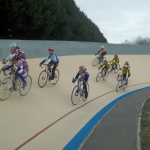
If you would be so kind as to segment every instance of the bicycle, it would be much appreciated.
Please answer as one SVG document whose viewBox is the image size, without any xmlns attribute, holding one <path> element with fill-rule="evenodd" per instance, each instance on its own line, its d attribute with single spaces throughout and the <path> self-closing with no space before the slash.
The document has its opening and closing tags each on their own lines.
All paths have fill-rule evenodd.
<svg viewBox="0 0 150 150">
<path fill-rule="evenodd" d="M 117 88 L 116 86 L 116 90 L 118 93 L 121 89 L 125 90 L 127 88 L 128 84 L 128 79 L 127 81 L 124 75 L 120 75 L 119 77 L 121 78 L 118 80 Z"/>
<path fill-rule="evenodd" d="M 118 72 L 120 68 L 120 64 L 115 64 L 117 63 L 113 62 L 110 64 L 110 69 L 108 70 L 113 71 L 116 73 Z"/>
<path fill-rule="evenodd" d="M 24 96 L 30 91 L 32 83 L 32 79 L 30 75 L 27 75 L 26 78 L 26 84 L 25 88 L 21 88 L 23 87 L 23 83 L 21 79 L 17 76 L 16 81 L 15 78 L 15 70 L 11 70 L 10 76 L 5 78 L 2 82 L 1 80 L 0 87 L 0 100 L 3 100 L 1 101 L 8 99 L 12 92 L 15 91 L 19 91 L 20 95 L 23 96 Z"/>
<path fill-rule="evenodd" d="M 92 63 L 93 66 L 97 66 L 95 65 L 100 64 L 101 65 L 102 64 L 104 60 L 106 60 L 105 56 L 104 58 L 103 56 L 103 60 L 102 57 L 98 57 L 94 58 L 94 59 Z"/>
<path fill-rule="evenodd" d="M 52 68 L 48 67 L 48 65 L 46 64 L 41 64 L 45 66 L 45 68 L 39 75 L 38 80 L 38 84 L 40 88 L 42 88 L 46 85 L 47 81 L 49 81 L 51 79 L 52 75 Z M 52 84 L 54 85 L 58 82 L 59 78 L 59 76 L 60 74 L 58 69 L 55 70 L 54 78 L 54 82 Z"/>
<path fill-rule="evenodd" d="M 96 81 L 99 82 L 102 77 L 104 81 L 108 78 L 109 74 L 109 72 L 110 71 L 106 70 L 106 68 L 102 68 L 102 70 L 97 74 Z"/>
<path fill-rule="evenodd" d="M 11 72 L 11 68 L 7 70 L 4 71 L 2 70 L 10 65 L 6 65 L 4 66 L 0 69 L 0 84 L 1 82 L 1 81 L 5 79 L 7 77 L 5 76 L 10 76 Z M 29 69 L 23 76 L 26 78 L 28 76 L 29 72 Z M 2 64 L 6 64 L 7 63 L 6 60 L 3 59 L 3 60 Z M 10 63 L 10 62 L 9 61 L 9 63 Z"/>
<path fill-rule="evenodd" d="M 85 92 L 83 88 L 83 86 L 84 80 L 81 78 L 78 79 L 78 84 L 73 88 L 71 96 L 71 101 L 73 105 L 77 105 L 79 103 L 81 96 L 84 102 L 85 100 L 86 102 L 85 96 Z M 85 85 L 87 86 L 87 93 L 89 96 L 89 84 Z"/>
</svg>

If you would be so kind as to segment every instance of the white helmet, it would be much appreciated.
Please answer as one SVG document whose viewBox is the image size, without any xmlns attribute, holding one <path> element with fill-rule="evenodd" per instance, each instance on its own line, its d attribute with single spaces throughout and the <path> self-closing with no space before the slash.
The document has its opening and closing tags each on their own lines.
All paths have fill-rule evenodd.
<svg viewBox="0 0 150 150">
<path fill-rule="evenodd" d="M 17 47 L 17 44 L 16 43 L 12 43 L 11 45 L 10 43 L 10 48 L 13 49 Z"/>
<path fill-rule="evenodd" d="M 106 59 L 102 62 L 108 62 Z"/>
<path fill-rule="evenodd" d="M 129 62 L 127 61 L 125 61 L 125 64 L 129 64 Z"/>
<path fill-rule="evenodd" d="M 104 46 L 101 46 L 101 49 L 104 49 Z"/>
</svg>

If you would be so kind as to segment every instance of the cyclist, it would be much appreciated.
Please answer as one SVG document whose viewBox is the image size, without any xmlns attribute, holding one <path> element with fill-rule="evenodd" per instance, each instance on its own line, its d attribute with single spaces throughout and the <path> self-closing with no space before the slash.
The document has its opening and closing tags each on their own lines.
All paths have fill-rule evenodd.
<svg viewBox="0 0 150 150">
<path fill-rule="evenodd" d="M 51 59 L 51 60 L 48 64 L 49 69 L 52 65 L 53 66 L 52 71 L 52 75 L 51 79 L 49 79 L 51 84 L 54 83 L 54 77 L 55 71 L 59 63 L 59 60 L 57 56 L 54 52 L 54 48 L 50 47 L 51 48 L 48 48 L 49 55 L 40 63 L 40 66 L 44 63 L 49 59 Z"/>
<path fill-rule="evenodd" d="M 3 67 L 3 71 L 7 70 L 11 68 L 17 68 L 15 72 L 15 81 L 18 75 L 21 80 L 22 80 L 23 84 L 22 88 L 24 89 L 26 85 L 27 84 L 25 79 L 23 75 L 24 74 L 29 70 L 29 68 L 27 62 L 24 60 L 20 60 L 20 57 L 19 57 L 15 55 L 11 60 L 11 64 L 8 66 L 4 68 Z M 13 84 L 13 87 L 15 91 L 16 86 L 15 88 L 15 84 Z"/>
<path fill-rule="evenodd" d="M 12 59 L 13 55 L 14 54 L 19 57 L 21 57 L 19 58 L 25 60 L 26 58 L 26 56 L 24 52 L 20 50 L 20 49 L 17 45 L 16 43 L 13 43 L 11 44 L 10 45 L 11 50 L 9 55 L 5 61 L 3 61 L 3 64 L 5 64 L 10 60 Z"/>
<path fill-rule="evenodd" d="M 128 60 L 127 62 L 126 60 L 124 65 L 127 65 L 129 70 L 130 70 L 130 66 Z"/>
<path fill-rule="evenodd" d="M 116 65 L 117 67 L 118 62 L 119 64 L 119 59 L 118 55 L 115 54 L 113 59 L 110 61 L 108 62 L 112 63 L 110 62 L 114 62 L 113 66 L 112 67 L 112 71 Z"/>
<path fill-rule="evenodd" d="M 118 75 L 122 75 L 125 80 L 127 81 L 126 84 L 128 84 L 128 79 L 131 75 L 131 73 L 129 69 L 128 65 L 124 65 L 122 69 L 119 69 L 123 71 Z"/>
<path fill-rule="evenodd" d="M 73 78 L 72 82 L 75 83 L 76 81 L 79 77 L 79 76 L 84 80 L 83 85 L 83 89 L 85 92 L 85 98 L 86 100 L 88 96 L 87 85 L 89 77 L 89 73 L 87 73 L 87 69 L 83 66 L 79 66 L 79 70 L 78 73 L 77 73 L 75 78 Z M 78 92 L 78 91 L 77 90 L 77 92 Z"/>
<path fill-rule="evenodd" d="M 105 71 L 105 75 L 108 69 L 109 69 L 110 65 L 107 60 L 104 60 L 103 64 L 97 69 L 99 69 L 103 66 L 104 66 L 103 69 L 107 69 Z"/>
<path fill-rule="evenodd" d="M 103 61 L 103 57 L 107 54 L 107 50 L 103 47 L 105 46 L 101 46 L 100 50 L 95 54 L 95 57 L 98 53 L 99 55 L 99 59 L 102 59 Z"/>
</svg>

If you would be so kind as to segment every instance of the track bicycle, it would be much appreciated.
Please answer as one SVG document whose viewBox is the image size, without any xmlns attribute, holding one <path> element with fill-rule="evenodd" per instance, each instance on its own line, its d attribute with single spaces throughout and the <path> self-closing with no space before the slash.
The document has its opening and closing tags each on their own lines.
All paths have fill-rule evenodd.
<svg viewBox="0 0 150 150">
<path fill-rule="evenodd" d="M 45 68 L 39 75 L 38 80 L 38 84 L 40 88 L 42 88 L 46 85 L 47 81 L 50 81 L 52 76 L 52 67 L 50 67 L 46 64 L 41 64 L 45 66 Z M 55 70 L 54 78 L 54 82 L 52 84 L 54 85 L 58 82 L 60 74 L 58 69 Z"/>
<path fill-rule="evenodd" d="M 116 74 L 120 69 L 120 64 L 115 64 L 117 63 L 114 62 L 110 63 L 110 70 L 109 68 L 110 72 L 114 71 Z M 109 60 L 109 62 L 110 62 L 110 61 Z"/>
<path fill-rule="evenodd" d="M 123 75 L 118 75 L 118 83 L 116 87 L 116 90 L 118 93 L 121 89 L 125 90 L 127 88 L 128 84 L 128 80 L 126 80 L 126 76 L 122 74 Z"/>
<path fill-rule="evenodd" d="M 15 70 L 11 70 L 10 76 L 6 77 L 5 79 L 1 81 L 0 86 L 0 100 L 4 100 L 8 99 L 12 92 L 15 91 L 19 91 L 20 95 L 23 96 L 24 96 L 30 91 L 32 83 L 32 79 L 30 75 L 28 75 L 25 77 L 26 83 L 26 85 L 23 89 L 23 83 L 22 81 L 15 72 L 16 72 Z M 16 78 L 15 80 L 15 76 L 17 76 Z"/>
<path fill-rule="evenodd" d="M 102 64 L 104 60 L 106 60 L 105 56 L 104 58 L 103 56 L 103 60 L 102 57 L 98 57 L 94 58 L 94 59 L 92 63 L 93 66 L 97 66 L 95 65 L 100 64 L 101 65 Z"/>
<path fill-rule="evenodd" d="M 86 102 L 85 94 L 85 90 L 83 89 L 84 79 L 83 78 L 79 78 L 78 80 L 78 84 L 73 88 L 71 96 L 71 101 L 73 105 L 77 105 L 79 103 L 81 96 L 84 102 L 85 100 Z M 87 85 L 87 95 L 89 95 L 89 84 L 87 83 L 86 87 Z"/>
<path fill-rule="evenodd" d="M 99 82 L 101 78 L 105 81 L 108 77 L 109 75 L 109 71 L 105 68 L 103 67 L 99 73 L 97 74 L 96 81 Z"/>
</svg>

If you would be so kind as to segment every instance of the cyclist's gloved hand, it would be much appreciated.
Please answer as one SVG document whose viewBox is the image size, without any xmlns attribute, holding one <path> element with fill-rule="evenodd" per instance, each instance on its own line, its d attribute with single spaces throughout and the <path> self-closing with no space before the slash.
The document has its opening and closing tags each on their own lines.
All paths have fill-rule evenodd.
<svg viewBox="0 0 150 150">
<path fill-rule="evenodd" d="M 76 81 L 73 77 L 72 82 L 72 83 L 76 83 L 74 82 Z"/>
</svg>

